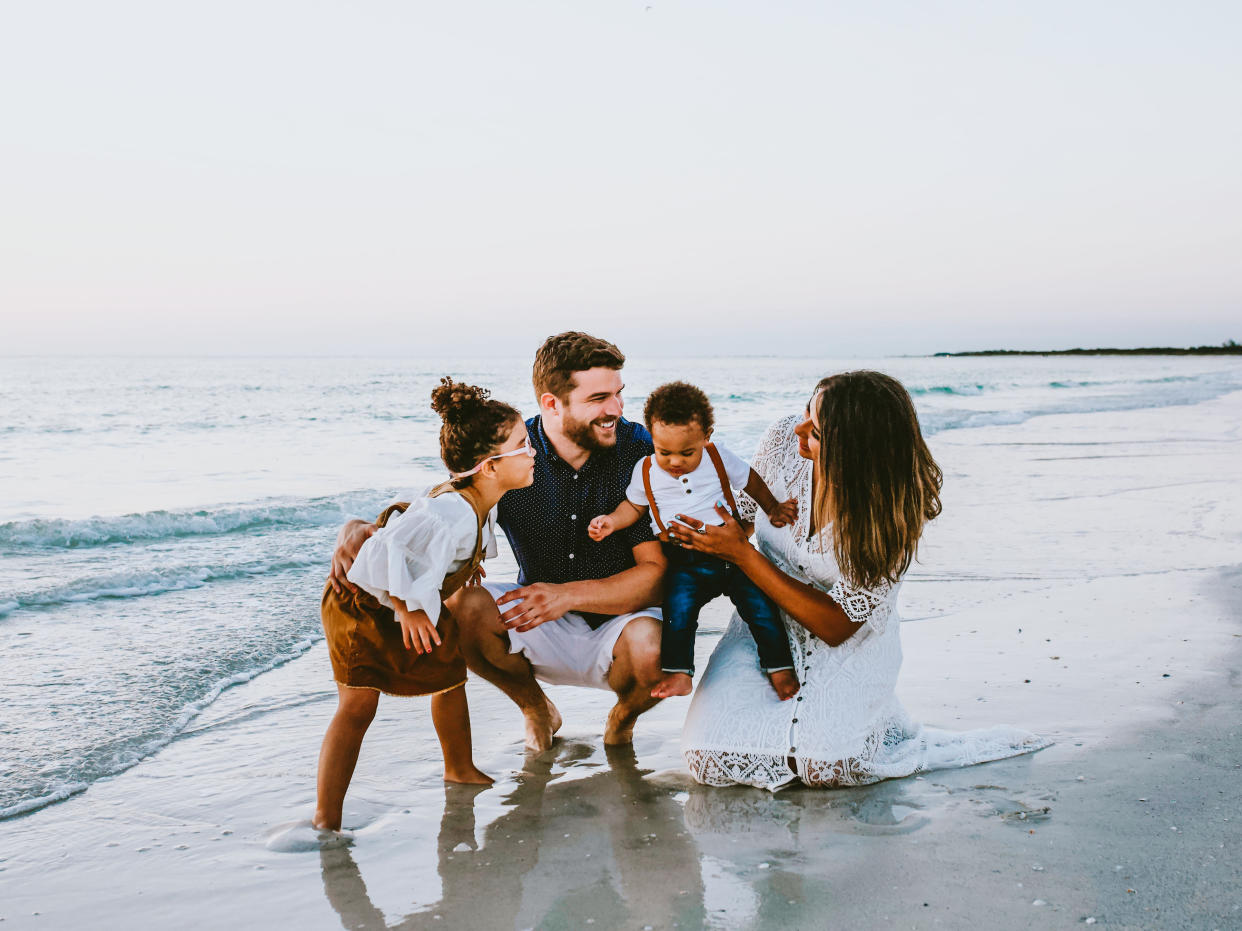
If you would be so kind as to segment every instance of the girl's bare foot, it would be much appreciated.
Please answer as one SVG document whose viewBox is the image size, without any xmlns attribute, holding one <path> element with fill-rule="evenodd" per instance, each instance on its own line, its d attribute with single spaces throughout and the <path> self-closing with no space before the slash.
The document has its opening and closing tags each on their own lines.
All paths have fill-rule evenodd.
<svg viewBox="0 0 1242 931">
<path fill-rule="evenodd" d="M 793 670 L 785 669 L 768 673 L 769 680 L 781 701 L 789 700 L 799 691 L 800 685 Z"/>
<path fill-rule="evenodd" d="M 689 695 L 692 690 L 692 678 L 689 674 L 678 672 L 665 674 L 652 690 L 651 695 L 656 698 L 663 698 Z M 797 684 L 795 679 L 795 692 Z"/>
<path fill-rule="evenodd" d="M 458 784 L 489 785 L 495 781 L 472 765 L 468 768 L 450 771 L 446 766 L 444 778 L 445 782 Z"/>
</svg>

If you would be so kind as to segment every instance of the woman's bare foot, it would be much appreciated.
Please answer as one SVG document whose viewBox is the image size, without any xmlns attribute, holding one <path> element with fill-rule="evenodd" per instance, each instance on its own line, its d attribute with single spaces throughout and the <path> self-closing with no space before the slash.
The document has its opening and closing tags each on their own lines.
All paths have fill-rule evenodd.
<svg viewBox="0 0 1242 931">
<path fill-rule="evenodd" d="M 689 695 L 692 690 L 693 679 L 689 674 L 678 672 L 665 674 L 651 691 L 652 698 L 664 698 Z M 797 684 L 795 679 L 795 692 Z"/>
<path fill-rule="evenodd" d="M 768 673 L 768 677 L 780 700 L 785 701 L 793 697 L 800 690 L 800 685 L 793 670 L 789 669 L 783 669 Z"/>
<path fill-rule="evenodd" d="M 495 780 L 472 765 L 470 767 L 451 771 L 446 767 L 444 778 L 446 783 L 477 785 L 491 785 Z"/>
<path fill-rule="evenodd" d="M 525 714 L 525 745 L 527 749 L 536 752 L 542 752 L 551 748 L 554 735 L 558 732 L 562 725 L 562 717 L 555 705 L 545 697 L 546 706 L 541 713 L 535 712 Z"/>
</svg>

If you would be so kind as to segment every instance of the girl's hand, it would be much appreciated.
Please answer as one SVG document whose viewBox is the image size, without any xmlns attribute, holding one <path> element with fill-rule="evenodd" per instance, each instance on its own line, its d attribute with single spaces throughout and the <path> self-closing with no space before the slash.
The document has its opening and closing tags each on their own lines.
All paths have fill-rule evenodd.
<svg viewBox="0 0 1242 931">
<path fill-rule="evenodd" d="M 482 585 L 482 581 L 486 576 L 485 568 L 480 564 L 464 585 L 471 587 L 478 587 Z"/>
<path fill-rule="evenodd" d="M 686 548 L 716 556 L 734 563 L 748 551 L 752 549 L 747 539 L 744 529 L 725 507 L 722 502 L 716 502 L 715 509 L 725 522 L 719 526 L 709 526 L 698 520 L 681 514 L 675 515 L 675 522 L 669 524 L 669 535 L 671 540 Z"/>
<path fill-rule="evenodd" d="M 601 515 L 592 519 L 588 526 L 588 535 L 592 540 L 597 542 L 601 541 L 614 532 L 616 528 L 614 522 L 609 515 Z"/>
<path fill-rule="evenodd" d="M 394 611 L 402 628 L 403 641 L 407 649 L 412 649 L 419 654 L 430 653 L 434 646 L 441 646 L 441 639 L 435 626 L 425 612 L 421 610 L 410 612 L 399 608 Z"/>
<path fill-rule="evenodd" d="M 768 514 L 769 520 L 773 527 L 783 527 L 796 521 L 798 512 L 798 504 L 796 499 L 792 498 L 779 504 Z"/>
</svg>

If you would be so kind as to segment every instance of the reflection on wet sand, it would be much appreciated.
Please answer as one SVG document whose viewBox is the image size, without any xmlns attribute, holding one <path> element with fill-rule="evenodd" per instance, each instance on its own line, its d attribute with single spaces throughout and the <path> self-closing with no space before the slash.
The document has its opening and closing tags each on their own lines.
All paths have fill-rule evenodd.
<svg viewBox="0 0 1242 931">
<path fill-rule="evenodd" d="M 448 786 L 438 841 L 438 871 L 442 885 L 441 900 L 391 924 L 373 903 L 360 871 L 348 847 L 320 851 L 325 895 L 347 929 L 409 928 L 507 928 L 579 926 L 591 919 L 597 928 L 636 925 L 699 927 L 705 923 L 699 854 L 685 827 L 682 809 L 669 788 L 645 782 L 631 749 L 608 750 L 608 768 L 585 778 L 558 781 L 564 772 L 553 773 L 554 764 L 570 765 L 593 752 L 588 744 L 562 743 L 550 753 L 529 757 L 514 789 L 505 800 L 510 809 L 483 829 L 482 841 L 476 845 L 475 798 L 485 788 Z"/>
<path fill-rule="evenodd" d="M 437 845 L 440 898 L 390 922 L 375 904 L 349 848 L 324 849 L 320 854 L 325 894 L 346 929 L 417 928 L 593 928 L 805 927 L 826 921 L 825 904 L 839 899 L 862 872 L 877 868 L 880 848 L 865 845 L 866 837 L 909 834 L 929 823 L 922 809 L 944 803 L 945 790 L 920 781 L 901 780 L 861 788 L 829 791 L 792 788 L 775 794 L 749 788 L 708 789 L 667 774 L 649 780 L 630 749 L 608 749 L 606 767 L 578 779 L 575 772 L 601 765 L 596 747 L 569 740 L 546 754 L 529 756 L 503 803 L 505 812 L 478 830 L 475 800 L 490 787 L 447 786 Z"/>
</svg>

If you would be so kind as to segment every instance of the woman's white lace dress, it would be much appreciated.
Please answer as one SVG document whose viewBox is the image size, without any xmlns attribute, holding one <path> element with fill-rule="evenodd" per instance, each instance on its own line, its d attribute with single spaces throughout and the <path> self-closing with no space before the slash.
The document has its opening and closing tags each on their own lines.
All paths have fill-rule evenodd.
<svg viewBox="0 0 1242 931">
<path fill-rule="evenodd" d="M 1030 752 L 1047 744 L 1029 732 L 1003 726 L 967 732 L 938 731 L 912 722 L 894 694 L 902 656 L 896 602 L 900 584 L 872 591 L 851 588 L 842 581 L 831 550 L 830 532 L 823 533 L 823 542 L 809 534 L 812 463 L 799 455 L 793 429 L 801 420 L 796 415 L 774 423 L 761 442 L 752 464 L 779 501 L 796 496 L 800 505 L 796 526 L 775 529 L 761 512 L 755 514 L 757 547 L 783 572 L 829 593 L 861 628 L 841 646 L 831 647 L 783 614 L 801 690 L 791 701 L 780 701 L 760 668 L 753 638 L 736 612 L 713 654 L 694 695 L 683 730 L 682 750 L 694 779 L 709 785 L 745 784 L 776 790 L 796 777 L 811 785 L 835 786 L 864 784 L 932 769 L 963 766 Z M 750 517 L 745 499 L 738 501 L 745 516 Z M 796 761 L 796 774 L 787 761 Z"/>
</svg>

